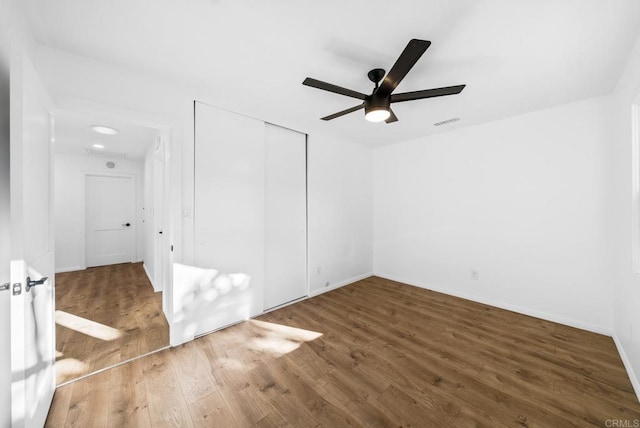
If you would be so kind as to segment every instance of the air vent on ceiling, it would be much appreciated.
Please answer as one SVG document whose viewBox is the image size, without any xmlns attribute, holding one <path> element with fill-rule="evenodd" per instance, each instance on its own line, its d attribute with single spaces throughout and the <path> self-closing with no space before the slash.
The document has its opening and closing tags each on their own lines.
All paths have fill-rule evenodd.
<svg viewBox="0 0 640 428">
<path fill-rule="evenodd" d="M 89 155 L 106 158 L 119 159 L 125 159 L 126 155 L 123 153 L 115 152 L 111 152 L 97 149 L 87 148 L 86 149 L 86 150 Z"/>
<path fill-rule="evenodd" d="M 460 118 L 452 118 L 450 119 L 434 123 L 434 126 L 440 126 L 449 124 L 460 120 Z"/>
</svg>

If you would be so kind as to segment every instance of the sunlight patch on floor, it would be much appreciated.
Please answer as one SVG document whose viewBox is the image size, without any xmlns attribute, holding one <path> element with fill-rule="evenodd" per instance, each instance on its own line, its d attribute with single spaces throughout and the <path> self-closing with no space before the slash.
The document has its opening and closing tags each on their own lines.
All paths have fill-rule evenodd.
<svg viewBox="0 0 640 428">
<path fill-rule="evenodd" d="M 253 350 L 268 352 L 277 356 L 281 356 L 296 350 L 305 342 L 314 340 L 322 336 L 322 333 L 258 320 L 248 320 L 249 323 L 258 328 L 259 333 L 248 341 L 248 346 Z"/>
<path fill-rule="evenodd" d="M 116 329 L 103 324 L 80 317 L 60 310 L 56 310 L 55 315 L 55 320 L 57 324 L 95 338 L 106 341 L 112 341 L 122 337 L 122 332 Z"/>
<path fill-rule="evenodd" d="M 74 358 L 65 358 L 56 361 L 55 365 L 57 384 L 70 379 L 76 378 L 89 372 L 89 365 L 83 362 Z"/>
</svg>

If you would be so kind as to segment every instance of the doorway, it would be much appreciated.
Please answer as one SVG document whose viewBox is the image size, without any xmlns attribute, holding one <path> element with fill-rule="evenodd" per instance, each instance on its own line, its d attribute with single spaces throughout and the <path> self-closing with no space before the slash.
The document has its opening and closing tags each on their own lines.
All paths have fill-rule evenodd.
<svg viewBox="0 0 640 428">
<path fill-rule="evenodd" d="M 158 177 L 165 177 L 164 145 L 168 131 L 104 111 L 81 108 L 57 108 L 56 113 L 55 185 L 54 192 L 56 267 L 56 381 L 58 385 L 74 380 L 126 361 L 169 346 L 169 327 L 163 311 L 164 278 L 157 273 L 168 250 L 162 243 L 163 185 L 157 183 Z"/>
</svg>

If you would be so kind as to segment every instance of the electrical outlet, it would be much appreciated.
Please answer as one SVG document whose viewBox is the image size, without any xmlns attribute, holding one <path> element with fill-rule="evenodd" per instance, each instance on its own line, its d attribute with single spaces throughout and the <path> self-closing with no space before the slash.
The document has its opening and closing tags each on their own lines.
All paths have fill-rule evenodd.
<svg viewBox="0 0 640 428">
<path fill-rule="evenodd" d="M 331 282 L 327 281 L 326 280 L 325 287 L 329 287 L 330 283 Z"/>
<path fill-rule="evenodd" d="M 471 279 L 474 280 L 478 280 L 479 278 L 479 272 L 476 270 L 472 270 L 470 271 L 471 275 Z"/>
</svg>

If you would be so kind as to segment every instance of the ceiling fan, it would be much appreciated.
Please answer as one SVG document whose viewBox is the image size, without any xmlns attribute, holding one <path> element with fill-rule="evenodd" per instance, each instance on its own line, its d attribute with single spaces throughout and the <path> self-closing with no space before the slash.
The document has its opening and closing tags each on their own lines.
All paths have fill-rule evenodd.
<svg viewBox="0 0 640 428">
<path fill-rule="evenodd" d="M 390 103 L 401 102 L 458 94 L 463 90 L 466 85 L 460 85 L 438 88 L 394 94 L 392 93 L 428 48 L 432 42 L 418 39 L 411 39 L 385 78 L 385 69 L 377 68 L 369 71 L 368 77 L 375 85 L 371 95 L 369 95 L 311 78 L 307 78 L 303 81 L 304 85 L 343 95 L 362 100 L 363 103 L 345 110 L 320 118 L 326 121 L 331 120 L 364 108 L 366 119 L 373 122 L 379 122 L 384 121 L 388 123 L 396 122 L 398 119 L 390 107 Z"/>
</svg>

